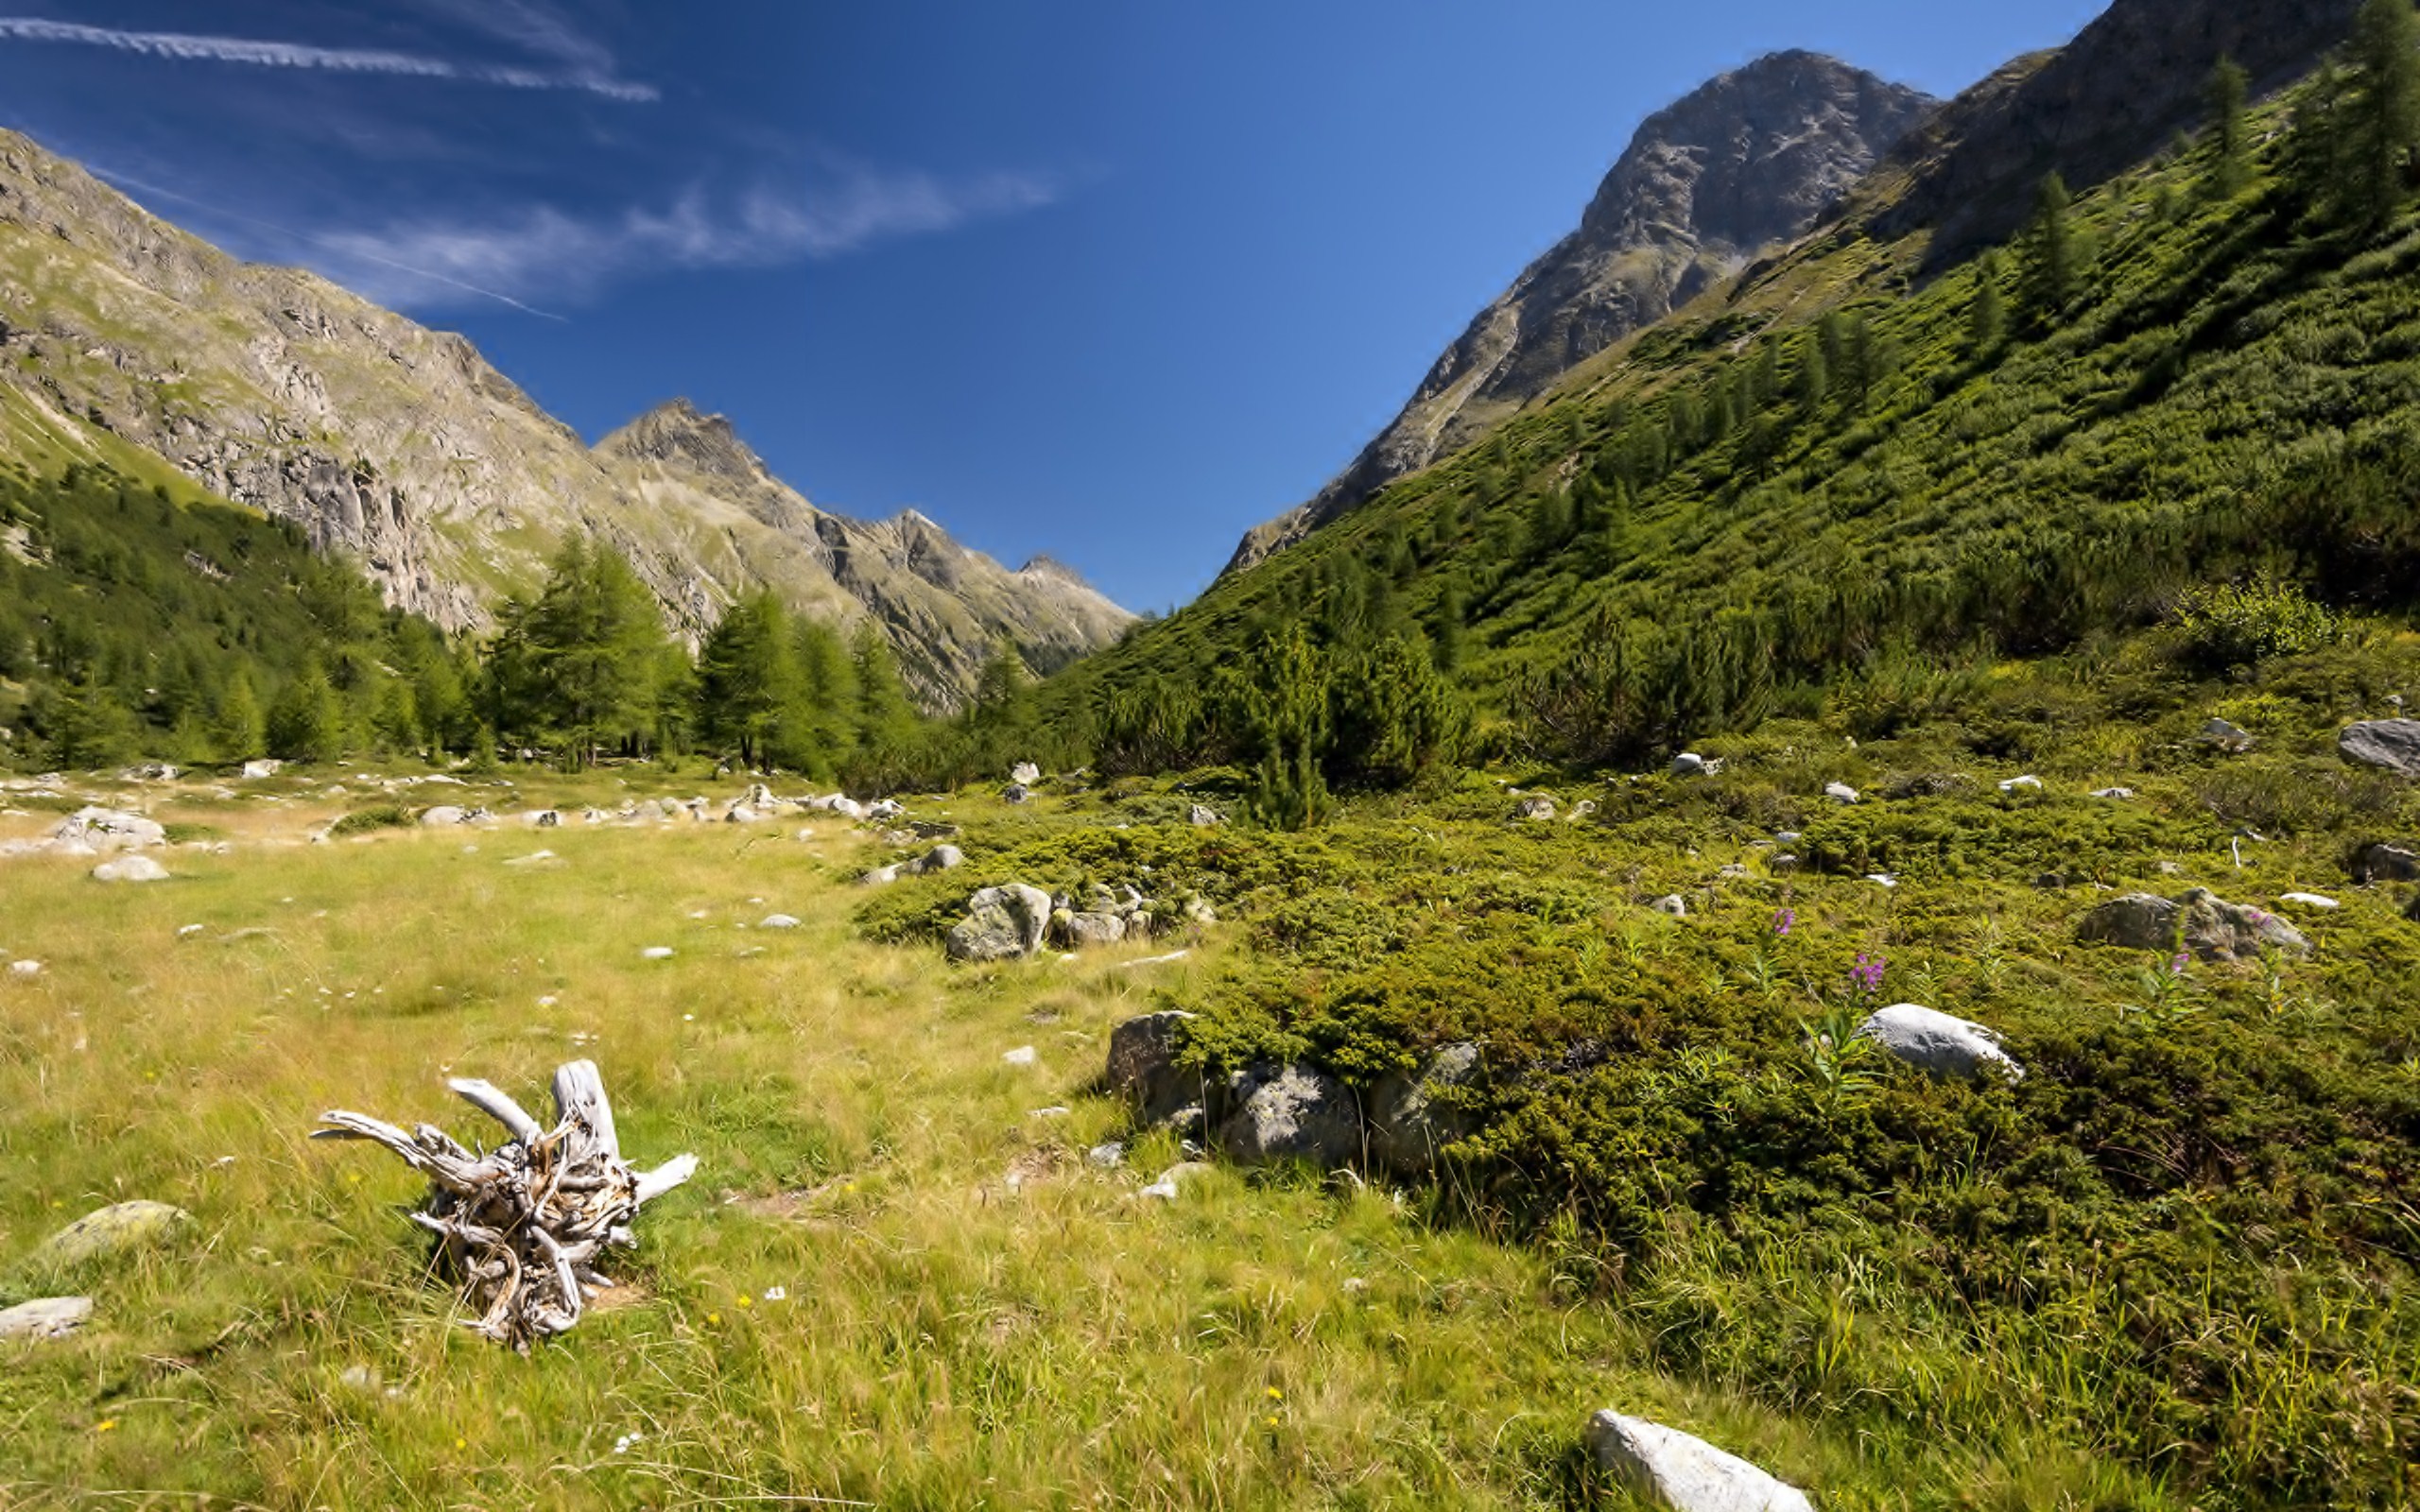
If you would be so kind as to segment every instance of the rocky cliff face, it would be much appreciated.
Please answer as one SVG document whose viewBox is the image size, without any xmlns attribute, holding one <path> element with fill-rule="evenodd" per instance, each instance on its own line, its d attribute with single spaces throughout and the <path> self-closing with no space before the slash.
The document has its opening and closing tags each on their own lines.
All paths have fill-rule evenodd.
<svg viewBox="0 0 2420 1512">
<path fill-rule="evenodd" d="M 1590 203 L 1578 229 L 1529 268 L 1437 362 L 1404 412 L 1310 503 L 1248 534 L 1229 570 L 1249 566 L 1341 513 L 1386 485 L 1465 445 L 1575 367 L 1739 270 L 1759 252 L 1802 235 L 1939 102 L 1818 54 L 1774 54 L 1715 80 L 1644 123 Z"/>
<path fill-rule="evenodd" d="M 118 433 L 221 495 L 303 524 L 317 547 L 356 558 L 391 602 L 458 629 L 482 626 L 497 598 L 536 585 L 556 544 L 575 531 L 606 539 L 631 557 L 680 630 L 700 632 L 740 593 L 769 586 L 802 610 L 848 625 L 871 619 L 891 637 L 919 694 L 935 708 L 954 706 L 998 639 L 1012 640 L 1039 670 L 1054 667 L 1116 636 L 1132 617 L 1058 566 L 1009 571 L 913 514 L 872 524 L 825 513 L 773 477 L 724 421 L 677 402 L 642 418 L 592 449 L 486 363 L 462 337 L 430 331 L 303 271 L 244 264 L 158 218 L 22 136 L 0 131 L 0 377 L 52 411 Z"/>
<path fill-rule="evenodd" d="M 1891 240 L 1927 227 L 1933 231 L 1932 256 L 1939 263 L 2011 234 L 2024 222 L 2041 179 L 2056 169 L 2079 191 L 2130 168 L 2164 146 L 2179 129 L 2199 128 L 2206 119 L 2209 82 L 2221 59 L 2232 57 L 2262 90 L 2293 81 L 2347 36 L 2360 0 L 2118 0 L 2066 47 L 2018 60 L 1962 96 L 1889 156 L 1858 198 L 1873 207 L 1862 214 L 1876 236 Z"/>
</svg>

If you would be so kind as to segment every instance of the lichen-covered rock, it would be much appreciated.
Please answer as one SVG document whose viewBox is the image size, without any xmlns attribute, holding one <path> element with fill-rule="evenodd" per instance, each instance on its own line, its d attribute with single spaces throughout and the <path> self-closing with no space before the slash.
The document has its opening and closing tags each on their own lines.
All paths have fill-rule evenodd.
<svg viewBox="0 0 2420 1512">
<path fill-rule="evenodd" d="M 1943 1079 L 1971 1079 L 1987 1074 L 2013 1081 L 2023 1079 L 2023 1069 L 2003 1050 L 1999 1035 L 1980 1024 L 1917 1005 L 1904 1004 L 1885 1007 L 1869 1016 L 1856 1033 L 1903 1062 Z"/>
<path fill-rule="evenodd" d="M 1435 1170 L 1442 1150 L 1475 1132 L 1476 1119 L 1462 1096 L 1480 1086 L 1482 1075 L 1479 1046 L 1466 1042 L 1448 1045 L 1435 1052 L 1416 1073 L 1394 1072 L 1382 1078 L 1373 1090 L 1368 1108 L 1368 1154 L 1376 1164 L 1408 1175 L 1424 1175 Z"/>
<path fill-rule="evenodd" d="M 965 858 L 962 851 L 957 847 L 945 844 L 937 847 L 923 856 L 902 865 L 901 871 L 906 874 L 925 875 L 954 869 L 963 865 Z"/>
<path fill-rule="evenodd" d="M 2087 915 L 2078 929 L 2081 939 L 2156 952 L 2182 949 L 2204 963 L 2230 963 L 2257 958 L 2265 949 L 2304 956 L 2312 951 L 2308 939 L 2281 918 L 2258 908 L 2226 902 L 2205 888 L 2195 888 L 2174 900 L 2135 893 L 2101 904 Z"/>
<path fill-rule="evenodd" d="M 969 901 L 970 917 L 949 932 L 946 947 L 950 959 L 967 962 L 984 962 L 1028 957 L 1039 951 L 1051 919 L 1051 902 L 1047 894 L 1029 886 L 1013 885 L 980 889 Z"/>
<path fill-rule="evenodd" d="M 2339 733 L 2339 752 L 2348 760 L 2392 771 L 2405 777 L 2420 778 L 2420 722 L 2405 718 L 2355 724 Z"/>
<path fill-rule="evenodd" d="M 1159 1123 L 1174 1116 L 1181 1109 L 1203 1101 L 1201 1077 L 1180 1068 L 1176 1060 L 1184 1044 L 1186 1026 L 1196 1016 L 1180 1010 L 1167 1010 L 1126 1020 L 1112 1030 L 1104 1079 L 1109 1091 L 1132 1104 L 1146 1122 Z"/>
<path fill-rule="evenodd" d="M 1067 943 L 1077 949 L 1098 948 L 1123 942 L 1128 929 L 1127 919 L 1115 913 L 1102 911 L 1075 912 L 1068 916 L 1065 927 Z"/>
<path fill-rule="evenodd" d="M 62 1337 L 80 1328 L 90 1317 L 94 1305 L 89 1297 L 72 1297 L 36 1299 L 0 1310 L 0 1341 L 53 1339 Z"/>
<path fill-rule="evenodd" d="M 49 1237 L 27 1258 L 26 1265 L 38 1271 L 64 1269 L 152 1246 L 166 1240 L 191 1222 L 188 1213 L 169 1204 L 135 1199 L 105 1207 L 79 1219 Z"/>
<path fill-rule="evenodd" d="M 1538 796 L 1524 798 L 1515 807 L 1514 817 L 1527 820 L 1551 820 L 1556 816 L 1557 809 L 1552 799 Z"/>
<path fill-rule="evenodd" d="M 1585 1437 L 1598 1465 L 1650 1504 L 1675 1512 L 1814 1512 L 1808 1496 L 1751 1464 L 1687 1434 L 1606 1409 L 1593 1416 Z"/>
<path fill-rule="evenodd" d="M 1222 822 L 1221 817 L 1216 811 L 1205 805 L 1195 803 L 1187 807 L 1187 823 L 1194 828 L 1206 828 L 1215 827 Z"/>
<path fill-rule="evenodd" d="M 1218 1145 L 1232 1159 L 1248 1165 L 1300 1160 L 1333 1168 L 1350 1163 L 1361 1154 L 1361 1118 L 1352 1091 L 1333 1076 L 1311 1066 L 1296 1063 L 1278 1066 L 1257 1066 L 1234 1074 L 1227 1087 L 1229 1111 L 1217 1129 Z"/>
</svg>

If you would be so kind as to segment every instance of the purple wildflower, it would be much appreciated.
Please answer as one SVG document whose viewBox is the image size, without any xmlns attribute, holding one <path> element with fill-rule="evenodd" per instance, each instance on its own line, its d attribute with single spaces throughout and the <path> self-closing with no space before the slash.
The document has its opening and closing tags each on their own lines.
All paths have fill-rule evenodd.
<svg viewBox="0 0 2420 1512">
<path fill-rule="evenodd" d="M 1773 918 L 1773 929 L 1776 936 L 1789 936 L 1794 928 L 1797 919 L 1794 908 L 1785 907 L 1776 912 Z"/>
<path fill-rule="evenodd" d="M 1850 973 L 1853 982 L 1869 996 L 1878 993 L 1882 984 L 1886 962 L 1885 956 L 1859 954 Z"/>
<path fill-rule="evenodd" d="M 2169 963 L 2169 969 L 2170 976 L 2181 977 L 2186 974 L 2191 963 L 2191 957 L 2189 953 L 2180 951 Z"/>
</svg>

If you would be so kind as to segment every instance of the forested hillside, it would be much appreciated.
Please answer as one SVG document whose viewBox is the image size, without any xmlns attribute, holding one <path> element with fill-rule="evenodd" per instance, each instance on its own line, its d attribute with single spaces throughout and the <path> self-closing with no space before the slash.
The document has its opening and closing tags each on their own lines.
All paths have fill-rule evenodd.
<svg viewBox="0 0 2420 1512">
<path fill-rule="evenodd" d="M 1306 748 L 1331 782 L 1390 782 L 1406 760 L 1372 761 L 1373 735 L 1349 707 L 1374 699 L 1373 663 L 1432 666 L 1468 698 L 1486 749 L 1580 763 L 1630 762 L 1775 714 L 1852 713 L 1863 729 L 1890 725 L 1951 669 L 2061 650 L 2187 616 L 2197 586 L 2237 584 L 2348 609 L 2403 612 L 2419 592 L 2420 222 L 2409 213 L 2420 107 L 2409 12 L 2374 5 L 2342 63 L 2259 110 L 2245 105 L 2241 75 L 2222 69 L 2202 138 L 2073 203 L 2055 180 L 2039 185 L 2035 218 L 2018 241 L 1927 281 L 1921 235 L 1885 247 L 1845 224 L 1634 340 L 1483 445 L 1389 490 L 1348 517 L 1049 685 L 1047 724 L 1077 756 L 1130 770 L 1234 761 L 1298 788 Z M 1461 715 L 1420 678 L 1382 737 L 1417 767 L 1457 755 Z M 1288 677 L 1303 681 L 1293 716 L 1266 705 Z"/>
</svg>

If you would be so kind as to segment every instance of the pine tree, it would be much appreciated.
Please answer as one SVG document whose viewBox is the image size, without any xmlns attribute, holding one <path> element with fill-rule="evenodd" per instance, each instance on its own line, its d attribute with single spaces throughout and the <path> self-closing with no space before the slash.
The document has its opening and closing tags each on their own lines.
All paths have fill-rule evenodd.
<svg viewBox="0 0 2420 1512">
<path fill-rule="evenodd" d="M 2350 52 L 2359 73 L 2356 89 L 2342 108 L 2342 149 L 2345 155 L 2340 184 L 2344 221 L 2368 232 L 2381 228 L 2409 198 L 2415 148 L 2420 146 L 2420 18 L 2410 0 L 2366 0 L 2356 19 Z"/>
<path fill-rule="evenodd" d="M 2038 191 L 2034 216 L 2025 234 L 2020 284 L 2025 322 L 2033 329 L 2046 330 L 2054 326 L 2074 298 L 2078 275 L 2078 250 L 2071 217 L 2071 198 L 2062 177 L 2054 172 L 2043 180 Z"/>
<path fill-rule="evenodd" d="M 562 749 L 568 765 L 584 768 L 601 747 L 616 743 L 635 748 L 654 723 L 659 652 L 666 639 L 654 601 L 620 555 L 575 537 L 558 555 L 544 591 L 510 627 L 516 696 L 531 703 L 515 711 L 519 726 Z"/>
<path fill-rule="evenodd" d="M 210 734 L 215 756 L 222 762 L 238 763 L 259 758 L 267 752 L 267 738 L 264 715 L 250 673 L 239 667 L 222 687 L 211 716 Z"/>
<path fill-rule="evenodd" d="M 2249 76 L 2232 58 L 2225 58 L 2217 66 L 2210 84 L 2212 156 L 2205 185 L 2211 198 L 2221 201 L 2235 198 L 2249 186 L 2252 176 L 2248 110 Z"/>
<path fill-rule="evenodd" d="M 320 762 L 335 760 L 343 750 L 342 713 L 336 691 L 320 666 L 314 662 L 287 682 L 270 704 L 266 722 L 266 739 L 268 755 L 284 761 Z"/>
<path fill-rule="evenodd" d="M 1330 692 L 1325 662 L 1298 624 L 1260 643 L 1250 665 L 1228 688 L 1255 763 L 1246 806 L 1257 821 L 1271 828 L 1295 832 L 1322 824 L 1333 807 L 1323 769 L 1330 730 Z"/>
<path fill-rule="evenodd" d="M 1985 253 L 1976 264 L 1977 292 L 1970 307 L 1968 334 L 1970 355 L 1977 360 L 1984 360 L 1998 348 L 2005 335 L 2005 307 L 2000 286 L 2003 274 L 2002 259 L 1996 251 Z"/>
<path fill-rule="evenodd" d="M 838 633 L 826 625 L 803 619 L 795 626 L 793 656 L 798 674 L 798 717 L 785 723 L 783 761 L 821 780 L 832 779 L 851 758 L 856 747 L 859 699 L 855 662 Z"/>
<path fill-rule="evenodd" d="M 1803 340 L 1796 376 L 1797 400 L 1802 410 L 1809 415 L 1820 411 L 1830 395 L 1832 370 L 1820 334 L 1812 334 Z"/>
<path fill-rule="evenodd" d="M 767 762 L 781 722 L 795 701 L 791 644 L 786 613 L 772 593 L 762 591 L 746 596 L 729 608 L 700 648 L 695 678 L 695 726 L 707 742 L 736 749 L 743 765 L 752 769 Z"/>
</svg>

